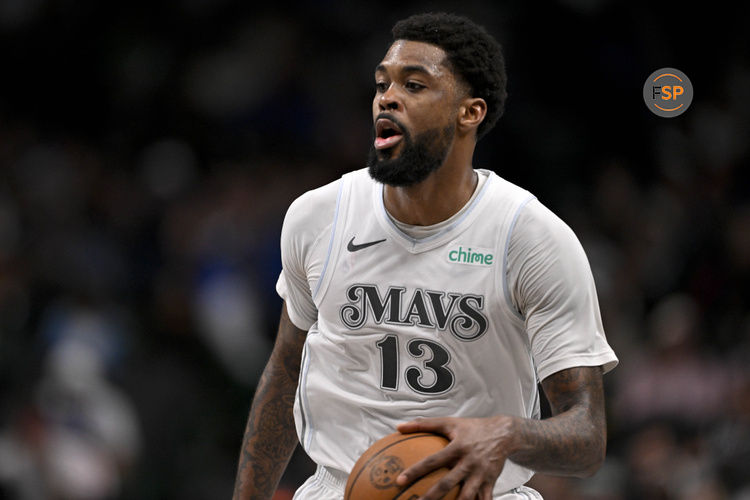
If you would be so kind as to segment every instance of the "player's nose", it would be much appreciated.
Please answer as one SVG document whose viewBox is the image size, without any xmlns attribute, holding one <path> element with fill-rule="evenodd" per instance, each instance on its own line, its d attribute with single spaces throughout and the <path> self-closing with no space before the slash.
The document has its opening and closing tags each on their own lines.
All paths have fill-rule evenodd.
<svg viewBox="0 0 750 500">
<path fill-rule="evenodd" d="M 401 103 L 398 97 L 396 90 L 394 89 L 394 85 L 390 85 L 386 91 L 382 93 L 378 99 L 378 104 L 380 111 L 397 110 L 401 109 Z"/>
</svg>

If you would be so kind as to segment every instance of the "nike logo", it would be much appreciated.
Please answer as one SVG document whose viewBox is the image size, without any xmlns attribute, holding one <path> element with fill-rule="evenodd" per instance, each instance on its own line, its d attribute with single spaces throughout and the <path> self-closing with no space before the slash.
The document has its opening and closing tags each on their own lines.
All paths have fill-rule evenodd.
<svg viewBox="0 0 750 500">
<path fill-rule="evenodd" d="M 347 250 L 351 252 L 355 252 L 363 249 L 386 241 L 386 239 L 383 239 L 360 244 L 353 243 L 356 236 L 349 241 L 347 246 Z"/>
</svg>

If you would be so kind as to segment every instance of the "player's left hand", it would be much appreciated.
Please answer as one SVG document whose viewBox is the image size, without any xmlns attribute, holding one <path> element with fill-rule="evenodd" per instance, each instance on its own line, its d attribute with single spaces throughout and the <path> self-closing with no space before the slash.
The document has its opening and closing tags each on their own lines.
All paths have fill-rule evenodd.
<svg viewBox="0 0 750 500">
<path fill-rule="evenodd" d="M 459 483 L 463 483 L 458 500 L 491 500 L 493 487 L 504 466 L 506 460 L 513 448 L 511 444 L 514 438 L 512 417 L 502 415 L 486 418 L 459 418 L 455 417 L 418 419 L 397 425 L 397 429 L 402 433 L 423 432 L 434 432 L 445 436 L 451 441 L 444 449 L 424 459 L 403 471 L 396 480 L 399 485 L 407 484 L 438 468 L 447 467 L 452 469 L 424 495 L 420 500 L 438 500 Z"/>
</svg>

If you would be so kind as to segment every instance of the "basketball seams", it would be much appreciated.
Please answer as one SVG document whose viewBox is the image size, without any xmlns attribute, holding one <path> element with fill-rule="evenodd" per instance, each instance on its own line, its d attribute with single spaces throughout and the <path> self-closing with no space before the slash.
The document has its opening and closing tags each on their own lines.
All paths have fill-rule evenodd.
<svg viewBox="0 0 750 500">
<path fill-rule="evenodd" d="M 396 445 L 412 439 L 429 436 L 440 436 L 432 433 L 421 432 L 421 433 L 407 434 L 403 437 L 379 450 L 365 461 L 366 462 L 362 465 L 351 483 L 349 490 L 345 492 L 345 499 L 349 499 L 350 495 L 360 476 L 370 465 L 373 461 L 375 459 L 381 455 L 386 451 Z M 407 486 L 411 487 L 413 483 Z"/>
</svg>

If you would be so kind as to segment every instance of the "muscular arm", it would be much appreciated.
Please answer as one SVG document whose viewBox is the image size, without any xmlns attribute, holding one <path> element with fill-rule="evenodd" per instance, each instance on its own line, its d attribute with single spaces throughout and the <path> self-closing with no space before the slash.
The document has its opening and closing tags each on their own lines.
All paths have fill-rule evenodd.
<svg viewBox="0 0 750 500">
<path fill-rule="evenodd" d="M 273 495 L 284 470 L 289 461 L 298 441 L 295 431 L 292 412 L 295 392 L 297 386 L 302 349 L 304 344 L 306 332 L 293 325 L 289 318 L 284 304 L 281 315 L 278 333 L 272 353 L 259 382 L 252 404 L 244 434 L 235 485 L 233 499 L 270 499 Z"/>
<path fill-rule="evenodd" d="M 539 472 L 560 475 L 585 476 L 593 474 L 603 462 L 606 451 L 606 424 L 603 395 L 601 367 L 578 367 L 561 371 L 546 378 L 541 384 L 550 403 L 552 417 L 544 420 L 519 419 L 517 423 L 515 452 L 510 455 L 510 460 Z"/>
<path fill-rule="evenodd" d="M 507 459 L 536 471 L 551 474 L 583 477 L 594 473 L 602 463 L 606 448 L 606 427 L 602 383 L 602 371 L 600 367 L 578 367 L 560 371 L 546 378 L 541 384 L 551 405 L 552 416 L 544 420 L 535 420 L 505 415 L 482 418 L 443 418 L 421 419 L 399 425 L 400 432 L 429 431 L 446 435 L 452 441 L 447 447 L 406 470 L 398 479 L 398 484 L 406 484 L 439 467 L 447 466 L 452 469 L 422 498 L 438 499 L 458 483 L 463 482 L 460 499 L 490 499 L 492 488 Z"/>
</svg>

